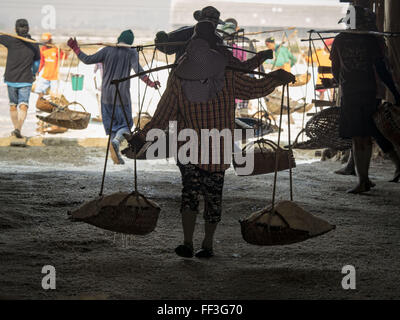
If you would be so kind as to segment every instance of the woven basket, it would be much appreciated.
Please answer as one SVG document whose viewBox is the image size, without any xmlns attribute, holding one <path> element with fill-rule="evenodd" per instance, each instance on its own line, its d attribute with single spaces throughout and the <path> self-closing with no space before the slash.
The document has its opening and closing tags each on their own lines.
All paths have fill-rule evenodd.
<svg viewBox="0 0 400 320">
<path fill-rule="evenodd" d="M 62 95 L 58 97 L 54 96 L 50 96 L 50 98 L 46 99 L 42 97 L 38 99 L 36 104 L 36 108 L 41 111 L 50 113 L 57 109 L 57 108 L 64 107 L 68 106 L 70 104 L 66 98 Z"/>
<path fill-rule="evenodd" d="M 290 201 L 282 201 L 277 203 L 274 209 L 270 207 L 263 209 L 252 214 L 246 219 L 240 220 L 242 236 L 245 241 L 251 244 L 264 246 L 285 245 L 300 242 L 323 234 L 335 229 L 335 226 L 319 218 L 313 216 L 305 211 L 295 203 Z"/>
<path fill-rule="evenodd" d="M 344 139 L 339 136 L 339 131 L 340 107 L 331 107 L 323 110 L 314 115 L 307 123 L 304 129 L 301 130 L 295 140 L 292 148 L 301 149 L 318 149 L 329 148 L 340 151 L 348 150 L 352 145 L 351 139 Z M 310 139 L 304 142 L 298 142 L 299 137 L 304 134 Z"/>
<path fill-rule="evenodd" d="M 168 133 L 167 131 L 164 137 L 163 136 L 161 142 L 156 141 L 152 142 L 146 142 L 137 153 L 136 156 L 134 153 L 131 148 L 129 145 L 126 149 L 122 150 L 122 154 L 131 159 L 144 160 L 152 160 L 167 159 L 173 156 L 173 154 L 170 154 L 169 145 L 169 138 Z M 152 153 L 152 152 L 147 153 L 150 147 L 156 143 L 160 146 L 161 145 L 165 146 L 165 153 L 164 155 L 158 154 L 158 150 L 155 150 L 155 152 L 154 157 Z"/>
<path fill-rule="evenodd" d="M 281 105 L 282 95 L 281 91 L 276 89 L 276 90 L 265 98 L 264 97 L 267 108 L 268 113 L 275 115 L 280 115 L 281 109 Z M 296 112 L 302 113 L 304 110 L 304 104 L 303 99 L 301 102 L 294 100 L 290 99 L 290 111 L 291 113 Z M 287 102 L 285 97 L 283 109 L 283 114 L 287 114 L 288 107 L 286 106 Z M 313 105 L 306 105 L 306 109 L 310 110 Z"/>
<path fill-rule="evenodd" d="M 76 104 L 80 105 L 86 112 L 71 110 L 67 107 L 63 108 L 59 108 L 55 110 L 49 115 L 45 117 L 37 115 L 37 118 L 48 123 L 62 127 L 73 129 L 83 129 L 87 128 L 90 118 L 91 114 L 87 112 L 83 106 L 77 102 L 73 102 L 68 105 Z"/>
<path fill-rule="evenodd" d="M 58 105 L 48 100 L 43 98 L 39 98 L 37 101 L 36 106 L 36 108 L 40 110 L 41 111 L 51 113 L 51 112 L 59 107 Z"/>
<path fill-rule="evenodd" d="M 374 120 L 377 127 L 382 134 L 400 151 L 400 106 L 395 106 L 390 103 L 386 102 L 378 106 L 378 111 L 374 115 Z"/>
<path fill-rule="evenodd" d="M 150 233 L 155 229 L 161 208 L 156 203 L 146 198 L 141 194 L 121 192 L 101 197 L 86 203 L 76 210 L 70 213 L 72 220 L 85 222 L 100 228 L 121 233 L 139 235 L 145 235 Z"/>
<path fill-rule="evenodd" d="M 64 95 L 61 95 L 57 96 L 52 96 L 50 97 L 50 101 L 58 105 L 58 106 L 65 107 L 66 107 L 71 104 L 70 103 L 65 97 Z"/>
<path fill-rule="evenodd" d="M 254 149 L 250 150 L 251 143 L 247 144 L 242 150 L 242 156 L 245 156 L 247 152 L 254 152 L 254 166 L 253 171 L 249 174 L 243 174 L 241 168 L 245 168 L 244 167 L 249 164 L 237 164 L 235 160 L 235 155 L 233 158 L 233 165 L 236 172 L 238 176 L 249 175 L 255 175 L 266 174 L 275 172 L 276 160 L 277 156 L 277 171 L 281 171 L 296 167 L 295 160 L 293 154 L 290 150 L 284 149 L 279 146 L 274 142 L 270 140 L 266 139 L 261 139 L 254 142 Z"/>
<path fill-rule="evenodd" d="M 146 112 L 142 113 L 141 113 L 140 117 L 140 121 L 139 123 L 138 121 L 138 115 L 137 115 L 133 118 L 135 127 L 138 127 L 139 129 L 143 129 L 146 124 L 150 122 L 152 118 L 150 114 Z M 138 126 L 138 122 L 139 124 Z"/>
</svg>

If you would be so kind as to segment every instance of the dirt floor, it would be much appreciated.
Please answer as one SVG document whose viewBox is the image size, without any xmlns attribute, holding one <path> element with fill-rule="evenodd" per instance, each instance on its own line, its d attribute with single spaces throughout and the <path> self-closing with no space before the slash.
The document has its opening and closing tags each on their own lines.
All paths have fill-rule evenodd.
<svg viewBox="0 0 400 320">
<path fill-rule="evenodd" d="M 0 153 L 0 298 L 47 299 L 95 298 L 101 299 L 343 299 L 400 298 L 400 257 L 398 247 L 400 240 L 400 184 L 387 183 L 394 168 L 386 161 L 372 163 L 371 175 L 377 186 L 370 194 L 359 196 L 349 195 L 344 192 L 354 184 L 355 178 L 332 174 L 342 164 L 333 161 L 300 163 L 294 171 L 295 198 L 305 209 L 337 226 L 336 230 L 317 238 L 289 246 L 263 247 L 249 245 L 241 238 L 239 219 L 264 206 L 269 202 L 272 188 L 272 175 L 238 178 L 230 168 L 226 176 L 223 217 L 216 236 L 215 257 L 207 261 L 176 257 L 174 248 L 182 239 L 179 210 L 180 196 L 180 176 L 172 161 L 139 162 L 139 190 L 160 204 L 162 211 L 156 230 L 148 236 L 125 238 L 83 223 L 72 223 L 67 218 L 67 211 L 98 195 L 105 150 L 100 148 L 58 147 L 41 147 L 15 148 L 2 147 Z M 106 193 L 132 189 L 132 160 L 123 167 L 110 164 L 106 182 Z M 342 290 L 342 266 L 349 264 L 356 268 L 357 290 Z M 56 268 L 57 290 L 42 290 L 43 265 L 52 265 Z M 278 187 L 279 198 L 286 199 L 288 194 L 288 173 L 281 173 Z M 199 216 L 195 242 L 196 247 L 200 246 L 203 221 Z"/>
</svg>

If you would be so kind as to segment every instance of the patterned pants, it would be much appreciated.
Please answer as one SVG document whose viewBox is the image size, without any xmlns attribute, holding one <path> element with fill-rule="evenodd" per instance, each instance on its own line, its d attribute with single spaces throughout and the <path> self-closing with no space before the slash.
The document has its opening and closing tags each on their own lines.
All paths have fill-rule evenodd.
<svg viewBox="0 0 400 320">
<path fill-rule="evenodd" d="M 208 223 L 217 223 L 221 220 L 222 202 L 222 195 L 224 180 L 224 172 L 209 172 L 201 169 L 191 164 L 183 165 L 178 163 L 178 166 L 181 172 L 183 188 L 182 192 L 181 213 L 188 209 L 192 211 L 198 212 L 199 208 L 199 195 L 203 195 L 205 204 L 204 207 L 204 220 Z"/>
</svg>

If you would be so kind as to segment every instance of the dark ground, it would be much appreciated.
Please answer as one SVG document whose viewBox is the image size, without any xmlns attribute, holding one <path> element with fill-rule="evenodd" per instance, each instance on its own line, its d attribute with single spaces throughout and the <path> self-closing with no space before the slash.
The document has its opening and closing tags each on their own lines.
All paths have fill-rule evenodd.
<svg viewBox="0 0 400 320">
<path fill-rule="evenodd" d="M 311 213 L 324 219 L 337 226 L 336 230 L 317 238 L 289 246 L 263 247 L 249 245 L 241 238 L 239 220 L 270 202 L 273 176 L 237 177 L 231 169 L 226 173 L 223 219 L 217 231 L 216 256 L 208 261 L 178 258 L 173 251 L 182 238 L 179 210 L 180 196 L 180 176 L 173 163 L 139 162 L 139 190 L 163 207 L 156 230 L 148 236 L 127 238 L 83 223 L 73 223 L 67 220 L 67 211 L 76 208 L 85 201 L 97 196 L 100 185 L 104 149 L 86 149 L 75 147 L 32 147 L 23 149 L 2 147 L 0 154 L 0 298 L 43 299 L 93 298 L 98 299 L 350 299 L 396 299 L 400 298 L 399 277 L 400 184 L 388 183 L 393 169 L 389 162 L 374 162 L 371 171 L 372 178 L 378 186 L 367 195 L 355 196 L 344 193 L 355 183 L 355 178 L 333 175 L 333 171 L 341 166 L 338 162 L 329 161 L 301 164 L 294 170 L 295 200 Z M 106 182 L 106 193 L 122 190 L 129 190 L 132 186 L 132 161 L 124 167 L 109 165 L 110 170 Z M 41 270 L 44 265 L 54 265 L 57 273 L 57 290 L 44 291 L 41 286 L 42 277 Z M 342 267 L 348 264 L 355 266 L 357 273 L 357 290 L 346 290 L 341 287 Z M 278 188 L 279 198 L 288 199 L 288 174 L 281 173 Z M 196 246 L 200 246 L 203 220 L 199 217 L 196 232 Z"/>
</svg>

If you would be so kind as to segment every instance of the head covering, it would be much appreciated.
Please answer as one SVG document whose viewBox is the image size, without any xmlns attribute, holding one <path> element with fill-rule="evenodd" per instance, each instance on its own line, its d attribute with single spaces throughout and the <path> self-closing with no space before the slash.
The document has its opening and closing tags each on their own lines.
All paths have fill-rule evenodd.
<svg viewBox="0 0 400 320">
<path fill-rule="evenodd" d="M 181 86 L 185 96 L 189 101 L 197 103 L 206 102 L 216 97 L 218 93 L 224 88 L 225 82 L 225 68 L 228 62 L 224 55 L 210 48 L 207 41 L 200 39 L 192 39 L 187 46 L 185 54 L 181 57 L 175 70 L 176 75 L 181 79 Z"/>
<path fill-rule="evenodd" d="M 225 71 L 225 68 L 227 64 L 227 59 L 222 54 L 215 50 L 211 49 L 207 41 L 203 39 L 199 38 L 190 41 L 186 49 L 185 54 L 181 57 L 175 70 L 176 74 L 183 79 L 194 80 L 201 80 L 211 78 L 218 74 Z"/>
<path fill-rule="evenodd" d="M 169 39 L 168 34 L 164 31 L 160 31 L 156 33 L 155 42 L 158 43 L 167 43 Z"/>
<path fill-rule="evenodd" d="M 20 36 L 24 37 L 28 37 L 29 35 L 29 25 L 27 20 L 25 19 L 20 19 L 16 20 L 16 26 L 15 24 L 16 33 Z"/>
<path fill-rule="evenodd" d="M 212 22 L 215 26 L 215 27 L 219 24 L 225 24 L 225 22 L 221 20 L 220 19 L 220 13 L 215 7 L 211 6 L 207 6 L 202 9 L 203 10 L 198 10 L 193 13 L 194 19 L 200 22 L 203 21 L 207 21 Z"/>
<path fill-rule="evenodd" d="M 41 40 L 46 42 L 50 42 L 52 39 L 52 34 L 50 33 L 43 33 L 41 37 Z"/>
<path fill-rule="evenodd" d="M 130 45 L 132 45 L 134 41 L 134 35 L 132 31 L 130 30 L 126 30 L 122 32 L 118 38 L 118 43 L 124 43 Z"/>
<path fill-rule="evenodd" d="M 221 30 L 230 35 L 236 32 L 236 25 L 235 27 L 234 23 L 230 22 L 225 22 L 225 24 L 221 29 Z"/>
<path fill-rule="evenodd" d="M 340 19 L 338 23 L 346 23 L 347 28 L 350 29 L 355 25 L 356 30 L 371 31 L 377 31 L 376 20 L 376 16 L 374 12 L 367 8 L 361 6 L 355 5 L 357 6 L 350 5 L 348 11 L 347 9 L 346 17 Z M 352 14 L 352 12 L 355 13 L 356 14 Z"/>
<path fill-rule="evenodd" d="M 356 28 L 359 30 L 374 31 L 378 31 L 376 23 L 376 15 L 374 12 L 367 8 L 363 8 L 359 6 L 356 6 L 356 18 L 357 16 L 356 24 Z"/>
<path fill-rule="evenodd" d="M 216 49 L 217 47 L 216 43 L 218 42 L 217 36 L 215 32 L 215 27 L 211 22 L 207 21 L 203 21 L 196 24 L 194 30 L 193 39 L 202 39 L 208 42 L 208 44 L 212 49 Z"/>
<path fill-rule="evenodd" d="M 231 23 L 233 24 L 235 29 L 238 27 L 238 23 L 236 19 L 232 18 L 227 18 L 229 19 L 225 19 L 225 23 L 228 24 L 226 23 Z"/>
<path fill-rule="evenodd" d="M 265 42 L 268 43 L 275 43 L 275 38 L 273 37 L 269 37 L 267 38 L 266 38 Z"/>
</svg>

